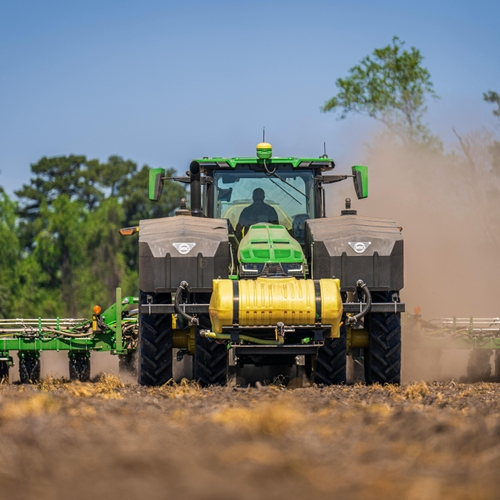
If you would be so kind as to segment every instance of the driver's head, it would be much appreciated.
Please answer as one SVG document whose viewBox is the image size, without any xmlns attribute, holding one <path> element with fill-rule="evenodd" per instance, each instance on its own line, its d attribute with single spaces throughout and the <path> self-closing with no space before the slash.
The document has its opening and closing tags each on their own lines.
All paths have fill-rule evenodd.
<svg viewBox="0 0 500 500">
<path fill-rule="evenodd" d="M 256 188 L 253 192 L 253 201 L 256 202 L 263 202 L 265 198 L 265 193 L 263 189 L 261 188 Z"/>
</svg>

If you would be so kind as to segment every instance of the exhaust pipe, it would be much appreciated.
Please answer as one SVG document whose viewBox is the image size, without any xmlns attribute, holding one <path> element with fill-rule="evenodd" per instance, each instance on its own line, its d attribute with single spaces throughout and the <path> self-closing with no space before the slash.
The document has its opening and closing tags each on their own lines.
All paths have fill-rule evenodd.
<svg viewBox="0 0 500 500">
<path fill-rule="evenodd" d="M 194 160 L 190 165 L 190 180 L 191 202 L 191 212 L 192 216 L 199 217 L 203 216 L 201 205 L 201 179 L 200 164 Z"/>
</svg>

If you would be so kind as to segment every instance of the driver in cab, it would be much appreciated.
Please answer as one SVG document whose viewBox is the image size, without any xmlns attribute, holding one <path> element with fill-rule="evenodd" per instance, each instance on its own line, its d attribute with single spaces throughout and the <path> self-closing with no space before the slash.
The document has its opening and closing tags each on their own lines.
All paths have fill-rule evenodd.
<svg viewBox="0 0 500 500">
<path fill-rule="evenodd" d="M 274 208 L 264 202 L 265 198 L 265 191 L 261 188 L 256 188 L 253 192 L 252 199 L 253 197 L 253 203 L 245 208 L 243 210 L 240 215 L 236 230 L 236 234 L 241 238 L 245 235 L 251 225 L 261 222 L 265 223 L 278 224 L 279 222 L 278 214 Z"/>
</svg>

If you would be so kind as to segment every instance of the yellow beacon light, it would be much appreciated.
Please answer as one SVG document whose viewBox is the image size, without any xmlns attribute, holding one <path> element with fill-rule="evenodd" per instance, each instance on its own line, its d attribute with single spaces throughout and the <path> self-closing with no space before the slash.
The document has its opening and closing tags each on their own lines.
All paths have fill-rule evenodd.
<svg viewBox="0 0 500 500">
<path fill-rule="evenodd" d="M 266 142 L 262 142 L 258 144 L 257 145 L 256 149 L 257 157 L 260 159 L 270 159 L 272 156 L 272 145 Z"/>
</svg>

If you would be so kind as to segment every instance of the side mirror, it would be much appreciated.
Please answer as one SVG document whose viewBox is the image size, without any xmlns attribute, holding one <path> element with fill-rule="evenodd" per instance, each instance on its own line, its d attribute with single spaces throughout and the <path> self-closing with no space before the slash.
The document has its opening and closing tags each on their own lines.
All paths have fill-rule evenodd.
<svg viewBox="0 0 500 500">
<path fill-rule="evenodd" d="M 353 178 L 355 191 L 358 199 L 368 198 L 368 166 L 353 166 L 352 169 Z"/>
<path fill-rule="evenodd" d="M 163 187 L 163 182 L 162 177 L 164 177 L 167 172 L 162 168 L 149 169 L 149 180 L 148 184 L 149 190 L 149 199 L 153 201 L 159 201 L 162 193 Z"/>
</svg>

